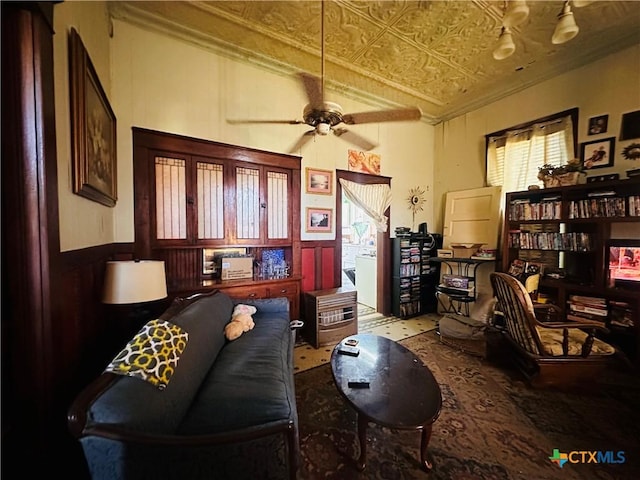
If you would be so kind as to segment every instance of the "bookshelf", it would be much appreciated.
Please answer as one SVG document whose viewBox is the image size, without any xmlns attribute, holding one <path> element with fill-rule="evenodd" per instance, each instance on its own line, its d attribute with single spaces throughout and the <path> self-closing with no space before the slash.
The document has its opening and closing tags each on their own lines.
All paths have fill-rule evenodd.
<svg viewBox="0 0 640 480">
<path fill-rule="evenodd" d="M 442 237 L 436 234 L 410 234 L 406 236 L 399 236 L 393 239 L 393 268 L 392 291 L 392 311 L 395 316 L 401 318 L 408 318 L 437 310 L 436 287 L 440 272 L 440 266 L 431 264 L 431 260 L 437 249 L 442 246 Z"/>
<path fill-rule="evenodd" d="M 622 180 L 597 182 L 580 185 L 507 193 L 501 266 L 503 272 L 524 272 L 518 277 L 524 282 L 530 265 L 541 272 L 537 293 L 547 301 L 556 304 L 565 316 L 576 316 L 602 322 L 610 331 L 606 340 L 617 345 L 632 359 L 640 365 L 640 282 L 614 282 L 610 275 L 610 246 L 627 238 L 632 244 L 640 240 L 640 178 Z M 635 259 L 630 270 L 640 269 L 640 259 Z"/>
</svg>

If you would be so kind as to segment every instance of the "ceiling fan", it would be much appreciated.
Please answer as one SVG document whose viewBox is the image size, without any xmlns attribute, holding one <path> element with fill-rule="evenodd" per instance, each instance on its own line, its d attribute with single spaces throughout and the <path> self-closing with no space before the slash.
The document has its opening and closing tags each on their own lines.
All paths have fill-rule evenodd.
<svg viewBox="0 0 640 480">
<path fill-rule="evenodd" d="M 324 42 L 324 0 L 321 0 L 322 9 L 321 16 L 322 20 L 321 25 L 321 78 L 305 73 L 300 73 L 299 76 L 303 84 L 309 103 L 304 107 L 302 120 L 226 120 L 232 124 L 251 123 L 274 124 L 305 124 L 314 128 L 305 132 L 289 151 L 291 153 L 296 152 L 316 135 L 324 136 L 331 133 L 367 151 L 375 148 L 377 144 L 345 128 L 339 126 L 340 124 L 353 125 L 358 124 L 397 121 L 408 121 L 419 120 L 422 114 L 418 107 L 380 110 L 375 111 L 345 114 L 339 104 L 333 102 L 325 101 L 324 90 L 324 73 L 325 65 Z"/>
</svg>

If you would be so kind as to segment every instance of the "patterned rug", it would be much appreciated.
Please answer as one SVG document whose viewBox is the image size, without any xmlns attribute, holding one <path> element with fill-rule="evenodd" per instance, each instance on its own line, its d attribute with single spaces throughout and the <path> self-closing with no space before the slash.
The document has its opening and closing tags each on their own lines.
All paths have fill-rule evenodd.
<svg viewBox="0 0 640 480">
<path fill-rule="evenodd" d="M 348 457 L 356 458 L 359 452 L 356 430 L 356 415 L 339 394 L 332 380 L 330 366 L 326 364 L 295 375 L 300 430 L 301 462 L 298 479 L 358 479 L 509 480 L 628 480 L 640 478 L 640 383 L 637 376 L 615 372 L 603 379 L 601 388 L 590 385 L 580 391 L 533 390 L 509 367 L 463 353 L 440 343 L 436 332 L 427 332 L 398 342 L 414 352 L 430 368 L 441 387 L 443 404 L 440 416 L 434 425 L 429 451 L 434 461 L 434 468 L 428 476 L 418 463 L 420 438 L 419 432 L 386 429 L 370 423 L 368 431 L 367 466 L 363 473 L 357 472 Z M 565 463 L 562 468 L 550 460 L 556 449 L 576 462 Z M 571 452 L 600 452 L 592 455 Z M 599 455 L 602 463 L 591 462 Z M 612 463 L 623 458 L 624 462 Z"/>
</svg>

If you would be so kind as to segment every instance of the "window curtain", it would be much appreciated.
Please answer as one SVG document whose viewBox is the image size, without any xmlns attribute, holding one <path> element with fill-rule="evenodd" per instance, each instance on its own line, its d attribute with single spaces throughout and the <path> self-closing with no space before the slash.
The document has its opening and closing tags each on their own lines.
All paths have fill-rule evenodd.
<svg viewBox="0 0 640 480">
<path fill-rule="evenodd" d="M 384 214 L 391 204 L 391 190 L 388 184 L 359 184 L 344 179 L 340 179 L 343 191 L 346 197 L 365 212 L 374 222 L 378 232 L 386 232 L 388 228 L 388 218 Z"/>
<path fill-rule="evenodd" d="M 503 192 L 519 191 L 524 190 L 530 185 L 541 183 L 537 176 L 539 167 L 547 163 L 558 166 L 566 164 L 575 154 L 573 148 L 573 128 L 571 116 L 566 117 L 548 122 L 534 124 L 525 129 L 509 131 L 503 136 L 489 138 L 487 153 L 487 185 L 492 186 L 502 186 Z"/>
</svg>

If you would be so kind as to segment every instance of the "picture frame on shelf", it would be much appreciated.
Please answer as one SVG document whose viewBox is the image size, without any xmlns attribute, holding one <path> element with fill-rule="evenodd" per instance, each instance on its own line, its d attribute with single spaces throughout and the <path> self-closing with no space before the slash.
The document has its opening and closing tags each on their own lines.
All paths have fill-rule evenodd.
<svg viewBox="0 0 640 480">
<path fill-rule="evenodd" d="M 73 167 L 73 192 L 79 195 L 109 207 L 114 207 L 117 200 L 117 167 L 116 118 L 86 49 L 77 31 L 72 28 L 69 34 L 69 47 L 71 130 L 71 144 Z"/>
<path fill-rule="evenodd" d="M 597 116 L 589 118 L 588 127 L 588 134 L 589 136 L 593 135 L 602 134 L 607 132 L 608 124 L 608 114 Z"/>
<path fill-rule="evenodd" d="M 318 169 L 307 167 L 306 170 L 306 193 L 315 194 L 331 195 L 333 190 L 333 171 Z"/>
<path fill-rule="evenodd" d="M 333 210 L 326 208 L 318 208 L 306 207 L 306 232 L 331 232 L 333 221 Z"/>
<path fill-rule="evenodd" d="M 614 162 L 613 156 L 614 158 L 615 137 L 610 137 L 610 138 L 581 143 L 581 163 L 584 169 L 588 170 L 613 166 Z"/>
</svg>

